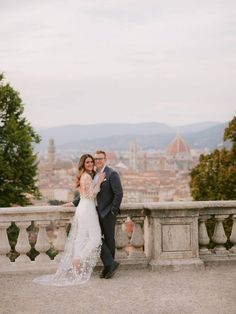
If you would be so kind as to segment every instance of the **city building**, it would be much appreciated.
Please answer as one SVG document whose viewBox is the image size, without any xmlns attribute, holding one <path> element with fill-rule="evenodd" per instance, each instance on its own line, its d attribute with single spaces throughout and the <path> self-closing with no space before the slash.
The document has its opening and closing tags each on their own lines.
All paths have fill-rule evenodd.
<svg viewBox="0 0 236 314">
<path fill-rule="evenodd" d="M 120 175 L 124 192 L 123 202 L 132 203 L 137 202 L 149 202 L 185 200 L 191 200 L 189 185 L 189 173 L 193 166 L 197 163 L 198 159 L 196 154 L 193 156 L 190 149 L 181 136 L 178 133 L 165 150 L 145 151 L 138 149 L 138 144 L 135 140 L 130 143 L 130 148 L 129 152 L 115 153 L 117 152 L 107 152 L 107 161 L 108 165 L 115 169 Z M 62 153 L 57 153 L 53 139 L 49 139 L 47 155 L 41 156 L 39 164 L 39 188 L 42 195 L 42 202 L 46 203 L 52 200 L 55 200 L 67 202 L 72 200 L 74 195 L 77 191 L 75 187 L 75 183 L 77 170 L 78 154 L 76 158 L 67 158 Z"/>
</svg>

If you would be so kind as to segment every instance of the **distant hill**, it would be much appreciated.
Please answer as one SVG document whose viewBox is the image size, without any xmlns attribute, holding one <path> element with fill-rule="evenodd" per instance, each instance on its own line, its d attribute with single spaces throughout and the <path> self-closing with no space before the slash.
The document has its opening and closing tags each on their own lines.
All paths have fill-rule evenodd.
<svg viewBox="0 0 236 314">
<path fill-rule="evenodd" d="M 42 144 L 47 143 L 50 138 L 54 138 L 55 142 L 59 145 L 67 143 L 72 142 L 83 140 L 87 140 L 97 138 L 103 138 L 109 136 L 118 136 L 132 134 L 138 134 L 143 135 L 159 133 L 173 133 L 173 129 L 167 125 L 162 123 L 140 123 L 136 124 L 120 123 L 107 123 L 105 124 L 76 125 L 69 125 L 57 127 L 50 128 L 43 130 L 38 131 L 42 138 Z"/>
<path fill-rule="evenodd" d="M 228 124 L 229 123 L 224 123 L 217 125 L 195 133 L 190 133 L 184 134 L 184 140 L 185 138 L 187 144 L 192 148 L 208 148 L 213 149 L 218 148 L 222 146 L 224 142 L 223 141 L 224 131 Z"/>
<path fill-rule="evenodd" d="M 177 131 L 181 133 L 181 134 L 186 133 L 199 132 L 208 129 L 212 127 L 217 126 L 222 123 L 216 122 L 201 122 L 203 123 L 188 124 L 190 125 L 178 126 L 174 127 L 176 130 Z"/>
<path fill-rule="evenodd" d="M 171 127 L 165 124 L 159 123 L 117 124 L 119 123 L 103 124 L 79 125 L 71 125 L 46 129 L 38 131 L 42 139 L 41 145 L 38 145 L 39 150 L 45 150 L 47 147 L 49 138 L 53 138 L 55 142 L 56 148 L 61 150 L 76 149 L 83 151 L 92 151 L 98 148 L 102 148 L 106 150 L 127 150 L 131 141 L 136 139 L 140 149 L 162 149 L 167 146 L 176 134 L 177 130 L 191 148 L 203 148 L 207 147 L 211 149 L 215 148 L 222 143 L 224 130 L 228 123 L 206 122 L 183 126 Z"/>
</svg>

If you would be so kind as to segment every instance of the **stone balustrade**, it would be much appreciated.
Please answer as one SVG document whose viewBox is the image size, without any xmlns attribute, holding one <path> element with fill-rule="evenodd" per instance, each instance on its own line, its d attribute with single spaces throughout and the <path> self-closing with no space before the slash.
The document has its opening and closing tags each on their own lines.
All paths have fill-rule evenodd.
<svg viewBox="0 0 236 314">
<path fill-rule="evenodd" d="M 202 202 L 173 202 L 138 204 L 122 204 L 121 214 L 117 217 L 116 232 L 116 257 L 125 268 L 135 264 L 135 267 L 149 267 L 154 270 L 170 267 L 176 269 L 184 267 L 203 268 L 205 263 L 236 261 L 236 201 L 206 201 Z M 0 272 L 52 270 L 56 269 L 62 253 L 67 236 L 69 225 L 74 213 L 75 208 L 65 208 L 61 206 L 31 206 L 25 207 L 0 208 Z M 7 229 L 11 228 L 13 222 L 19 231 L 17 243 L 9 242 Z"/>
</svg>

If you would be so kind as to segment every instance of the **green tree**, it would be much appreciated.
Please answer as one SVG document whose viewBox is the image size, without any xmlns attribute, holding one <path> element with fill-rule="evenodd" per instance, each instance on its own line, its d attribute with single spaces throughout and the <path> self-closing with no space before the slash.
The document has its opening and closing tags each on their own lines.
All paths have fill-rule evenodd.
<svg viewBox="0 0 236 314">
<path fill-rule="evenodd" d="M 3 74 L 0 74 L 0 207 L 9 207 L 15 204 L 22 206 L 30 204 L 29 196 L 32 197 L 39 198 L 40 194 L 36 184 L 37 180 L 37 155 L 35 154 L 33 145 L 40 142 L 40 139 L 38 135 L 33 129 L 28 121 L 22 116 L 24 109 L 23 104 L 18 92 L 11 87 L 9 83 L 5 83 Z"/>
<path fill-rule="evenodd" d="M 229 123 L 228 127 L 225 130 L 224 134 L 224 138 L 225 142 L 226 140 L 230 140 L 232 143 L 232 149 L 235 154 L 236 152 L 236 115 Z"/>
<path fill-rule="evenodd" d="M 200 155 L 199 162 L 197 166 L 193 168 L 190 174 L 191 177 L 190 184 L 191 193 L 194 200 L 231 200 L 236 199 L 236 116 L 235 116 L 224 131 L 224 141 L 228 140 L 231 141 L 232 145 L 230 149 L 224 148 L 220 150 L 217 149 L 210 154 L 206 155 Z"/>
</svg>

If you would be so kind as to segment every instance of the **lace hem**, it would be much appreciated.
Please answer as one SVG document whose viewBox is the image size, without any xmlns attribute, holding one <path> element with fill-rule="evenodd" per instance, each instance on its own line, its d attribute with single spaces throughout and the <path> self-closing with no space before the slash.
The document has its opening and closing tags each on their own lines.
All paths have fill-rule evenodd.
<svg viewBox="0 0 236 314">
<path fill-rule="evenodd" d="M 101 239 L 101 232 L 97 214 L 94 203 L 89 200 L 81 201 L 77 208 L 66 243 L 64 251 L 56 273 L 52 275 L 45 275 L 34 279 L 33 282 L 45 285 L 64 286 L 82 284 L 88 281 L 97 262 L 100 256 L 102 240 Z M 82 233 L 89 230 L 88 229 L 93 230 L 91 238 L 84 236 L 79 237 L 82 229 Z M 73 260 L 78 258 L 80 259 L 80 265 L 79 270 L 73 265 Z M 83 229 L 85 225 L 85 231 Z M 83 257 L 81 259 L 81 253 Z"/>
<path fill-rule="evenodd" d="M 71 267 L 63 271 L 60 269 L 54 274 L 41 276 L 34 279 L 33 282 L 38 283 L 43 285 L 64 286 L 77 285 L 86 283 L 90 278 L 93 270 L 97 263 L 99 256 L 100 256 L 101 246 L 98 247 L 87 259 L 81 262 L 80 267 L 78 270 L 75 266 L 71 265 Z"/>
</svg>

